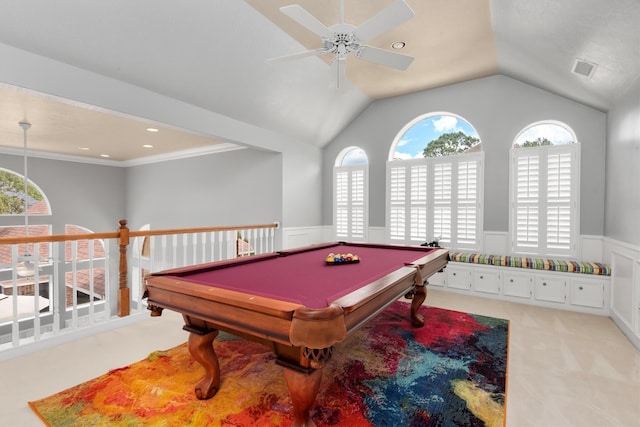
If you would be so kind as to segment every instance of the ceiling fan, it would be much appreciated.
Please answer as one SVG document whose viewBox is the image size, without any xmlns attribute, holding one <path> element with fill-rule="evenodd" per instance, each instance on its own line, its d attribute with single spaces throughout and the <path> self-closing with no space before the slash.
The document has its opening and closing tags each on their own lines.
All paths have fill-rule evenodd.
<svg viewBox="0 0 640 427">
<path fill-rule="evenodd" d="M 404 0 L 399 0 L 380 12 L 358 27 L 344 23 L 344 0 L 340 2 L 340 23 L 327 27 L 297 3 L 279 8 L 283 13 L 321 38 L 323 47 L 303 52 L 270 59 L 270 62 L 294 59 L 311 56 L 329 54 L 334 55 L 332 65 L 337 77 L 337 87 L 340 87 L 345 78 L 346 57 L 351 54 L 362 60 L 405 71 L 413 61 L 413 57 L 366 45 L 365 43 L 401 24 L 413 17 L 414 13 Z"/>
</svg>

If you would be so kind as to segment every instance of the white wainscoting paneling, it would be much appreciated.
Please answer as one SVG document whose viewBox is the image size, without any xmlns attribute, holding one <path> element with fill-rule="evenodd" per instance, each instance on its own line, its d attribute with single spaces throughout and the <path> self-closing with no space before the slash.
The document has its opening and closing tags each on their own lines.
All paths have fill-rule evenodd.
<svg viewBox="0 0 640 427">
<path fill-rule="evenodd" d="M 581 235 L 579 249 L 578 258 L 584 261 L 599 262 L 603 262 L 603 246 L 604 240 L 602 236 L 585 235 Z"/>
<path fill-rule="evenodd" d="M 640 350 L 640 247 L 623 242 L 605 238 L 603 248 L 603 261 L 611 265 L 612 270 L 611 283 L 611 297 L 610 316 L 614 322 L 636 347 Z"/>
<path fill-rule="evenodd" d="M 307 246 L 327 242 L 335 239 L 328 239 L 324 236 L 332 234 L 332 227 L 322 226 L 314 226 L 312 227 L 282 227 L 282 248 L 283 250 Z M 326 231 L 327 227 L 330 231 Z"/>
<path fill-rule="evenodd" d="M 508 233 L 504 232 L 484 232 L 484 248 L 483 253 L 500 255 L 504 255 L 510 253 L 508 242 Z"/>
</svg>

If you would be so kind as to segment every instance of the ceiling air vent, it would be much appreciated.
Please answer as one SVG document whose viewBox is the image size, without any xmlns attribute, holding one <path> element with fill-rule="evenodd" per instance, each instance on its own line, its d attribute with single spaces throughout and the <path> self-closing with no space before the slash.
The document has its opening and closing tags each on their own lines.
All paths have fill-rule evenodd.
<svg viewBox="0 0 640 427">
<path fill-rule="evenodd" d="M 580 59 L 577 59 L 574 65 L 572 72 L 576 74 L 591 78 L 597 67 L 597 64 Z"/>
</svg>

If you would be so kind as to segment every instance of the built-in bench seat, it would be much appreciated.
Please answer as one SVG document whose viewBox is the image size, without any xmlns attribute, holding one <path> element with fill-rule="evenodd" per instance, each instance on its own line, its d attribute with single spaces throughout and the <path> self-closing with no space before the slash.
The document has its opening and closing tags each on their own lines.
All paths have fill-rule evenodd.
<svg viewBox="0 0 640 427">
<path fill-rule="evenodd" d="M 429 278 L 429 285 L 443 290 L 546 307 L 563 309 L 608 316 L 609 311 L 610 291 L 612 268 L 606 264 L 595 262 L 487 254 L 452 250 L 449 254 L 449 262 L 444 271 L 435 274 Z"/>
<path fill-rule="evenodd" d="M 609 265 L 601 263 L 593 262 L 539 258 L 533 258 L 516 256 L 494 255 L 479 253 L 460 252 L 452 251 L 449 255 L 449 261 L 462 263 L 479 264 L 541 270 L 549 271 L 577 273 L 607 276 L 611 276 L 611 269 Z"/>
</svg>

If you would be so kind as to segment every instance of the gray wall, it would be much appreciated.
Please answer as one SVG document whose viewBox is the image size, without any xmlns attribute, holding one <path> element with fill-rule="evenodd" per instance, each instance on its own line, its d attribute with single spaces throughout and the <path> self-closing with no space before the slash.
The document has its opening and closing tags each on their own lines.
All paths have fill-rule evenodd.
<svg viewBox="0 0 640 427">
<path fill-rule="evenodd" d="M 640 77 L 625 96 L 618 100 L 608 115 L 608 131 L 606 187 L 605 220 L 605 236 L 624 242 L 640 246 L 640 94 Z"/>
<path fill-rule="evenodd" d="M 63 234 L 65 224 L 76 224 L 97 232 L 117 230 L 119 219 L 127 219 L 130 229 L 137 229 L 148 223 L 155 229 L 281 222 L 283 193 L 282 176 L 282 155 L 247 148 L 227 152 L 126 168 L 38 158 L 29 158 L 29 179 L 38 185 L 49 201 L 53 216 L 29 216 L 29 224 L 53 224 L 53 234 Z M 0 154 L 0 167 L 23 174 L 23 158 L 19 156 Z M 0 225 L 15 225 L 16 217 L 0 217 Z M 23 224 L 23 218 L 17 222 Z"/>
<path fill-rule="evenodd" d="M 127 177 L 126 181 L 127 217 L 131 229 L 137 229 L 148 223 L 154 229 L 199 227 L 203 226 L 238 225 L 282 221 L 282 200 L 283 196 L 282 173 L 282 155 L 250 149 L 242 149 L 234 151 L 131 167 L 126 170 Z"/>
<path fill-rule="evenodd" d="M 504 76 L 495 76 L 375 102 L 325 149 L 323 163 L 323 222 L 332 225 L 332 170 L 337 154 L 347 146 L 360 146 L 366 151 L 370 161 L 369 222 L 372 227 L 385 227 L 385 171 L 390 147 L 397 134 L 408 122 L 421 115 L 432 112 L 449 112 L 461 116 L 475 127 L 480 136 L 485 154 L 484 231 L 508 232 L 509 150 L 518 132 L 531 123 L 544 120 L 559 120 L 573 128 L 581 144 L 581 234 L 604 235 L 604 195 L 606 114 Z"/>
</svg>

